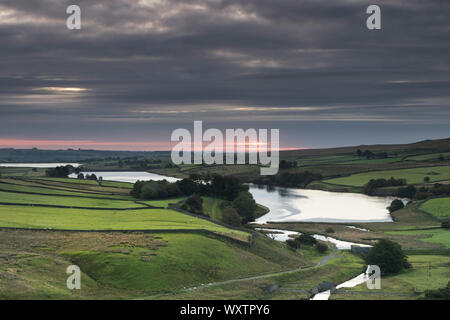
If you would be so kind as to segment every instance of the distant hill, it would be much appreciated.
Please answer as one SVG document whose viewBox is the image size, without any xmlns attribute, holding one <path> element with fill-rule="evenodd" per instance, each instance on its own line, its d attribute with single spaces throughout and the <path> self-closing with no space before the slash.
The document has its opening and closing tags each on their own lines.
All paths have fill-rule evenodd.
<svg viewBox="0 0 450 320">
<path fill-rule="evenodd" d="M 407 144 L 387 144 L 367 145 L 351 146 L 322 149 L 308 149 L 284 151 L 282 152 L 282 156 L 287 158 L 289 157 L 312 156 L 317 156 L 334 155 L 354 153 L 358 149 L 365 150 L 369 150 L 373 152 L 378 152 L 382 151 L 387 152 L 397 152 L 402 153 L 406 152 L 411 153 L 417 152 L 418 153 L 437 153 L 450 151 L 450 138 L 445 138 L 447 139 L 428 140 Z"/>
<path fill-rule="evenodd" d="M 7 149 L 0 149 L 0 163 L 23 163 L 54 162 L 83 162 L 91 160 L 113 158 L 120 158 L 143 157 L 149 159 L 170 156 L 170 151 L 109 151 L 91 150 L 74 150 L 70 149 L 66 150 L 51 150 L 29 149 L 13 149 L 9 148 Z"/>
</svg>

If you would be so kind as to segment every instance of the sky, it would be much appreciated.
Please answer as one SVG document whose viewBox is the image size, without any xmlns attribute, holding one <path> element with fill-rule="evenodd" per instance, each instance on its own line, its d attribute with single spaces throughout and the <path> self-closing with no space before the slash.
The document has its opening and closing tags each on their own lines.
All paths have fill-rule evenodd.
<svg viewBox="0 0 450 320">
<path fill-rule="evenodd" d="M 280 129 L 280 148 L 316 148 L 381 143 L 405 143 L 450 136 L 450 1 L 446 0 L 328 0 L 200 0 L 184 1 L 162 0 L 114 0 L 102 1 L 80 0 L 0 0 L 0 147 L 56 149 L 69 148 L 122 150 L 169 150 L 171 132 L 179 127 L 193 130 L 193 120 L 202 120 L 204 128 L 249 128 Z M 81 30 L 70 30 L 66 27 L 67 7 L 73 3 L 81 7 Z M 367 6 L 377 4 L 381 9 L 381 30 L 370 30 L 366 28 Z"/>
</svg>

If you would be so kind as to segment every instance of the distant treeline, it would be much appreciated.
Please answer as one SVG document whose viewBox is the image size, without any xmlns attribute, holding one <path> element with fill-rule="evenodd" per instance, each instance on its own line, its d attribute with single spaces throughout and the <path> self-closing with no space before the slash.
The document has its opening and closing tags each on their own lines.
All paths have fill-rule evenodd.
<svg viewBox="0 0 450 320">
<path fill-rule="evenodd" d="M 383 179 L 385 178 L 377 179 L 371 179 L 364 187 L 364 193 L 370 195 L 372 195 L 376 188 L 386 187 L 395 186 L 403 186 L 407 184 L 406 180 L 404 179 L 396 179 L 393 177 L 389 178 L 391 179 Z"/>
<path fill-rule="evenodd" d="M 436 183 L 432 186 L 423 186 L 418 188 L 413 185 L 407 185 L 407 181 L 404 179 L 396 179 L 392 177 L 389 179 L 371 179 L 364 187 L 364 193 L 372 196 L 377 188 L 396 186 L 401 186 L 397 190 L 395 195 L 399 197 L 412 199 L 419 200 L 423 200 L 435 196 L 446 196 L 450 195 L 450 185 Z"/>
<path fill-rule="evenodd" d="M 0 149 L 0 162 L 7 162 L 11 163 L 20 162 L 28 162 L 32 163 L 47 162 L 56 162 L 97 161 L 101 159 L 119 159 L 135 157 L 147 158 L 166 157 L 170 157 L 170 151 L 110 151 L 74 149 L 60 150 L 41 150 L 36 148 L 30 149 L 13 149 L 9 148 L 7 149 Z"/>
<path fill-rule="evenodd" d="M 357 149 L 356 154 L 359 157 L 364 157 L 367 159 L 376 159 L 376 158 L 380 159 L 384 159 L 389 157 L 389 154 L 386 152 L 375 153 L 369 150 L 362 151 L 361 149 Z"/>
<path fill-rule="evenodd" d="M 321 174 L 309 172 L 310 171 L 298 172 L 293 173 L 289 172 L 282 172 L 276 175 L 270 176 L 261 176 L 252 180 L 253 183 L 261 185 L 277 186 L 288 187 L 303 188 L 307 186 L 310 182 L 323 179 L 323 177 Z"/>
</svg>

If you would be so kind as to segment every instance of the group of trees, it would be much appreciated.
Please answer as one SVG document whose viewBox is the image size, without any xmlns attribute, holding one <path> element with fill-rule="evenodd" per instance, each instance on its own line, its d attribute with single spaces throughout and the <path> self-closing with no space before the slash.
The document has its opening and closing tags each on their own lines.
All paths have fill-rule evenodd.
<svg viewBox="0 0 450 320">
<path fill-rule="evenodd" d="M 279 169 L 287 169 L 296 168 L 298 165 L 297 161 L 295 161 L 281 160 L 279 164 Z"/>
<path fill-rule="evenodd" d="M 417 200 L 422 200 L 435 196 L 449 196 L 450 194 L 450 185 L 440 184 L 441 183 L 437 183 L 430 187 L 426 187 L 424 186 L 419 188 L 415 190 L 413 197 Z"/>
<path fill-rule="evenodd" d="M 329 247 L 325 244 L 316 240 L 314 237 L 308 234 L 301 234 L 301 235 L 295 238 L 289 239 L 285 243 L 290 247 L 294 249 L 298 249 L 303 245 L 310 246 L 314 246 L 318 252 L 323 253 L 327 251 Z"/>
<path fill-rule="evenodd" d="M 136 181 L 130 194 L 136 198 L 149 200 L 183 196 L 189 196 L 182 206 L 183 209 L 198 214 L 203 214 L 201 196 L 209 196 L 219 198 L 225 200 L 222 215 L 224 221 L 233 225 L 237 225 L 254 221 L 254 216 L 257 205 L 250 192 L 248 192 L 248 186 L 244 185 L 238 178 L 216 175 L 210 176 L 192 175 L 189 178 L 171 183 L 165 180 L 159 181 Z"/>
<path fill-rule="evenodd" d="M 313 181 L 319 180 L 323 178 L 321 174 L 309 172 L 308 170 L 303 172 L 297 172 L 293 173 L 289 172 L 282 172 L 276 175 L 270 176 L 262 176 L 257 178 L 252 181 L 258 185 L 279 186 L 286 187 L 303 188 L 307 185 Z"/>
<path fill-rule="evenodd" d="M 75 172 L 75 168 L 71 165 L 68 165 L 64 166 L 58 166 L 54 168 L 50 168 L 46 170 L 46 175 L 47 177 L 66 178 L 72 173 Z"/>
<path fill-rule="evenodd" d="M 380 159 L 384 159 L 389 157 L 388 153 L 384 152 L 378 153 L 377 154 L 372 152 L 373 151 L 367 150 L 363 151 L 359 149 L 357 149 L 356 153 L 358 157 L 364 157 L 367 159 L 374 159 L 378 158 Z"/>
<path fill-rule="evenodd" d="M 374 192 L 376 188 L 386 187 L 395 186 L 403 186 L 407 183 L 405 179 L 396 179 L 393 177 L 389 178 L 391 179 L 383 179 L 385 178 L 377 179 L 371 179 L 364 187 L 364 193 L 370 195 Z"/>
</svg>

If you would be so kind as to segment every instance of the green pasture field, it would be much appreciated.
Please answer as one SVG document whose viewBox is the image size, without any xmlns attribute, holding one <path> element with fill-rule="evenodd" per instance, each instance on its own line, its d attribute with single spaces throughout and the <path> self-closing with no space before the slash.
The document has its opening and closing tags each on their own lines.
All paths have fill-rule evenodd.
<svg viewBox="0 0 450 320">
<path fill-rule="evenodd" d="M 417 239 L 421 241 L 439 244 L 446 248 L 450 248 L 450 230 L 446 229 L 432 229 L 428 230 L 422 230 L 400 231 L 390 231 L 385 233 L 395 235 L 402 235 L 413 236 Z"/>
<path fill-rule="evenodd" d="M 43 229 L 47 228 L 69 230 L 168 230 L 179 229 L 183 230 L 204 229 L 223 234 L 240 239 L 244 241 L 248 241 L 248 233 L 240 231 L 231 230 L 203 219 L 192 217 L 172 210 L 164 209 L 130 210 L 125 211 L 109 210 L 75 209 L 67 209 L 40 207 L 28 207 L 8 205 L 0 205 L 0 227 L 5 227 L 39 229 Z"/>
<path fill-rule="evenodd" d="M 420 161 L 438 161 L 441 155 L 445 158 L 443 159 L 449 159 L 450 157 L 450 152 L 446 152 L 442 153 L 436 153 L 421 155 L 412 156 L 405 158 L 405 160 Z"/>
<path fill-rule="evenodd" d="M 359 187 L 363 186 L 372 179 L 379 179 L 381 178 L 388 179 L 392 177 L 399 179 L 400 178 L 406 179 L 408 184 L 419 184 L 424 182 L 424 178 L 428 176 L 431 182 L 446 180 L 450 180 L 450 166 L 433 166 L 435 167 L 430 167 L 407 169 L 393 170 L 377 171 L 355 174 L 345 177 L 324 180 L 324 182 L 332 184 L 341 185 L 355 186 Z"/>
<path fill-rule="evenodd" d="M 97 181 L 89 180 L 81 180 L 70 178 L 53 178 L 49 179 L 39 178 L 40 179 L 27 180 L 29 181 L 49 186 L 54 186 L 79 190 L 86 191 L 90 191 L 107 193 L 124 194 L 128 195 L 130 192 L 130 188 L 120 188 L 116 187 L 100 186 Z"/>
<path fill-rule="evenodd" d="M 125 200 L 103 199 L 97 199 L 81 197 L 65 197 L 46 195 L 38 195 L 22 193 L 15 193 L 0 191 L 0 202 L 4 203 L 19 204 L 34 204 L 49 205 L 73 207 L 82 207 L 123 209 L 124 208 L 141 208 L 146 206 L 139 204 L 132 201 Z"/>
<path fill-rule="evenodd" d="M 132 189 L 134 184 L 133 183 L 123 182 L 110 181 L 102 180 L 104 181 L 99 181 L 99 184 L 102 186 L 109 187 L 126 188 Z"/>
<path fill-rule="evenodd" d="M 437 198 L 428 200 L 423 203 L 419 208 L 429 213 L 438 218 L 445 219 L 449 219 L 450 217 L 450 197 L 445 197 L 447 198 Z"/>
<path fill-rule="evenodd" d="M 169 204 L 177 203 L 181 201 L 186 199 L 188 197 L 176 197 L 178 198 L 174 198 L 159 200 L 151 200 L 139 201 L 139 203 L 143 203 L 156 207 L 160 207 L 167 208 Z"/>
<path fill-rule="evenodd" d="M 132 200 L 131 196 L 120 195 L 104 194 L 96 192 L 83 191 L 66 188 L 51 187 L 51 186 L 46 187 L 42 185 L 40 186 L 30 186 L 18 184 L 13 184 L 1 183 L 4 180 L 0 180 L 0 190 L 3 191 L 12 191 L 26 193 L 34 193 L 52 195 L 56 196 L 60 195 L 64 196 L 65 195 L 72 196 L 104 198 L 118 199 L 127 200 Z"/>
</svg>

